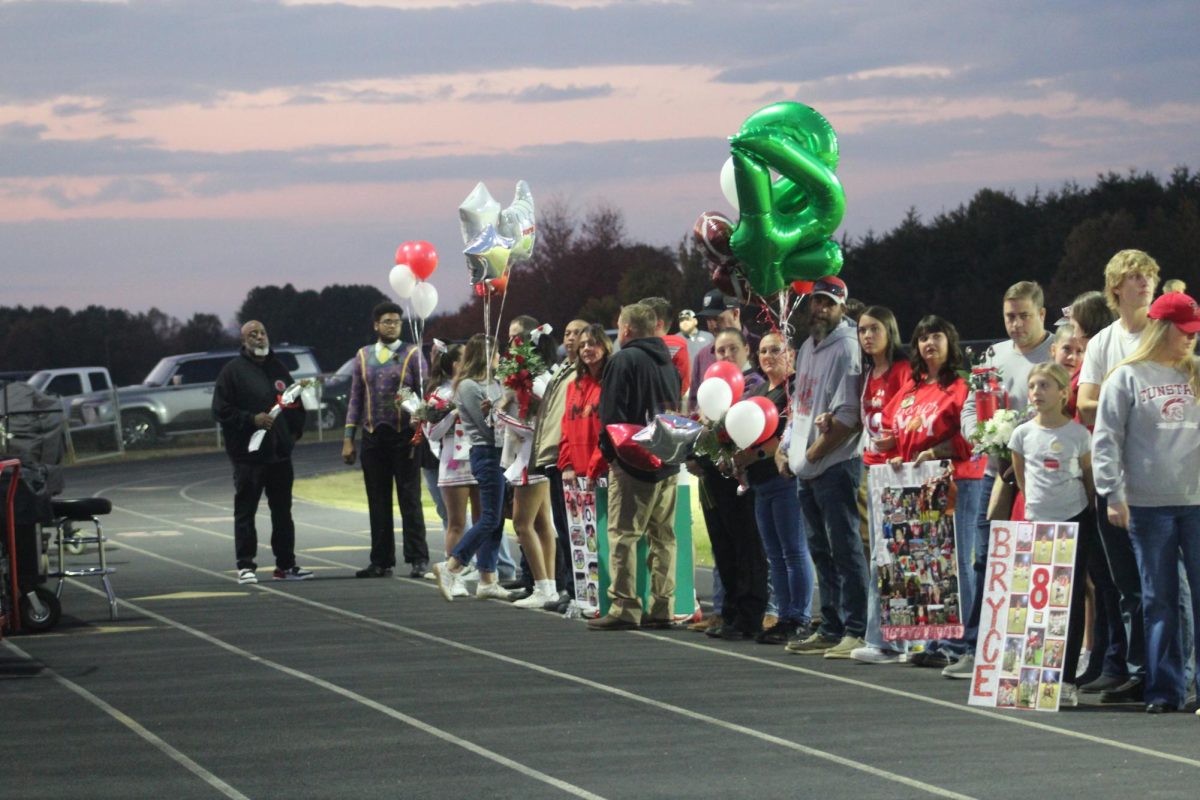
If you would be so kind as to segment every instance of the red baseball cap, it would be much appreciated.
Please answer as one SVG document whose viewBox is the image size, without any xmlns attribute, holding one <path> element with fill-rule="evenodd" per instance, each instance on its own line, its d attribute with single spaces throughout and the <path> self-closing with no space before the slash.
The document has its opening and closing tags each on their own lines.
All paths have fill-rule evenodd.
<svg viewBox="0 0 1200 800">
<path fill-rule="evenodd" d="M 1164 320 L 1172 323 L 1182 332 L 1190 334 L 1200 332 L 1200 308 L 1192 297 L 1182 292 L 1171 292 L 1162 295 L 1151 304 L 1148 315 L 1151 319 Z"/>
<path fill-rule="evenodd" d="M 848 295 L 848 291 L 845 283 L 839 278 L 835 276 L 827 276 L 814 281 L 811 295 L 823 295 L 831 299 L 840 304 L 844 304 Z"/>
</svg>

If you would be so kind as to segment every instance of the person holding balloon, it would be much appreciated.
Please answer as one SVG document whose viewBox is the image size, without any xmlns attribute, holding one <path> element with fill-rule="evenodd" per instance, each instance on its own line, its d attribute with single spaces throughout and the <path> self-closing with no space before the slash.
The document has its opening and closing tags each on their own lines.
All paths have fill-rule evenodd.
<svg viewBox="0 0 1200 800">
<path fill-rule="evenodd" d="M 758 351 L 760 368 L 766 380 L 747 391 L 744 396 L 748 402 L 757 403 L 764 417 L 761 432 L 753 442 L 738 453 L 734 463 L 742 469 L 753 492 L 756 521 L 766 555 L 778 610 L 778 624 L 758 634 L 756 641 L 765 644 L 785 644 L 802 631 L 807 634 L 811 621 L 811 604 L 814 585 L 812 564 L 801 521 L 801 511 L 794 480 L 781 474 L 773 459 L 783 428 L 780 417 L 786 418 L 788 382 L 793 372 L 794 352 L 782 334 L 772 331 L 761 339 Z M 752 427 L 746 435 L 753 434 L 760 429 Z"/>
<path fill-rule="evenodd" d="M 471 471 L 479 487 L 481 515 L 448 555 L 446 561 L 435 564 L 433 570 L 443 597 L 448 601 L 463 594 L 463 571 L 474 556 L 480 576 L 475 595 L 479 599 L 509 599 L 509 595 L 497 579 L 497 555 L 503 533 L 505 482 L 501 461 L 501 449 L 498 445 L 492 421 L 492 406 L 500 396 L 499 383 L 492 378 L 499 356 L 494 339 L 484 334 L 474 334 L 465 346 L 461 363 L 454 380 L 454 401 L 470 444 Z"/>
<path fill-rule="evenodd" d="M 377 342 L 361 348 L 356 354 L 347 409 L 342 457 L 346 465 L 354 464 L 357 455 L 356 434 L 362 428 L 362 469 L 369 510 L 371 537 L 370 564 L 355 574 L 360 578 L 388 577 L 396 563 L 392 487 L 396 487 L 403 526 L 403 553 L 405 561 L 412 565 L 411 578 L 423 578 L 427 570 L 429 559 L 422 505 L 419 450 L 412 444 L 415 429 L 410 415 L 398 407 L 395 399 L 401 388 L 407 388 L 418 396 L 422 395 L 421 377 L 426 371 L 419 347 L 401 343 L 402 310 L 396 303 L 384 302 L 375 306 L 372 313 Z"/>
<path fill-rule="evenodd" d="M 721 607 L 722 625 L 705 630 L 708 636 L 734 640 L 758 637 L 762 632 L 762 622 L 768 604 L 767 563 L 762 541 L 758 534 L 753 493 L 744 490 L 731 469 L 720 467 L 709 458 L 699 457 L 687 462 L 689 472 L 699 477 L 700 502 L 712 546 L 714 560 L 724 589 L 724 599 Z M 705 382 L 715 381 L 727 383 L 732 391 L 724 396 L 736 402 L 747 389 L 753 389 L 764 382 L 763 377 L 752 367 L 747 339 L 737 327 L 719 330 L 713 345 L 717 360 L 705 374 Z M 727 417 L 732 404 L 727 402 L 714 405 L 709 396 L 714 383 L 698 391 L 698 401 L 705 416 L 715 421 Z"/>
</svg>

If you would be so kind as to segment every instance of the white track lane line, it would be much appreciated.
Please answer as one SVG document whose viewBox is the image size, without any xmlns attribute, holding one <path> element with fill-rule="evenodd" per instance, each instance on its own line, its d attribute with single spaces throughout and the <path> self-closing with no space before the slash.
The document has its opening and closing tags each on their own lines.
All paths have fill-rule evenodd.
<svg viewBox="0 0 1200 800">
<path fill-rule="evenodd" d="M 127 715 L 85 688 L 63 677 L 52 669 L 42 664 L 9 640 L 3 640 L 2 644 L 20 657 L 34 663 L 41 665 L 43 674 L 48 676 L 59 684 L 98 708 L 161 752 L 231 800 L 250 800 L 249 798 Z"/>
<path fill-rule="evenodd" d="M 911 778 L 754 729 L 568 673 L 482 649 L 292 594 L 260 583 L 245 586 L 269 593 L 328 613 L 342 616 L 370 625 L 384 628 L 475 655 L 492 659 L 585 687 L 753 738 L 936 796 L 970 800 L 969 796 Z M 129 546 L 130 550 L 183 568 L 203 573 L 219 580 L 234 581 L 234 577 L 135 547 Z M 147 613 L 154 619 L 183 628 L 182 622 L 177 624 L 158 614 L 151 614 L 126 601 L 118 601 L 139 613 Z M 102 596 L 98 589 L 80 583 L 85 589 Z M 196 631 L 207 640 L 212 637 Z"/>
<path fill-rule="evenodd" d="M 636 635 L 658 639 L 675 645 L 748 661 L 824 679 L 961 712 L 968 713 L 1045 732 L 1082 740 L 1147 756 L 1166 760 L 1192 767 L 1200 767 L 1200 760 L 1178 755 L 1034 721 L 1026 718 L 966 705 L 805 668 L 765 658 L 753 656 L 651 633 L 636 631 Z M 331 607 L 317 604 L 323 608 L 422 636 L 428 635 Z M 155 517 L 123 508 L 124 512 L 175 524 L 171 519 Z M 196 527 L 199 531 L 223 537 L 228 535 Z M 307 603 L 316 602 L 282 593 L 290 598 Z M 158 558 L 173 560 L 145 551 L 139 551 Z M 230 581 L 230 576 L 209 572 Z M 513 662 L 539 669 L 539 665 Z M 201 568 L 177 562 L 185 566 L 207 572 Z M 433 641 L 447 641 L 435 636 Z M 502 659 L 506 657 L 488 653 Z M 342 565 L 331 561 L 327 563 Z"/>
<path fill-rule="evenodd" d="M 601 796 L 528 766 L 403 713 L 358 693 L 324 679 L 258 655 L 185 624 L 125 600 L 117 600 L 120 604 L 142 615 L 195 637 L 207 643 L 250 661 L 319 687 L 392 718 L 429 735 L 466 750 L 523 775 L 561 790 L 573 796 L 590 800 L 606 800 Z M 104 598 L 104 592 L 87 584 L 79 583 L 80 588 Z M 204 570 L 200 570 L 231 581 L 237 579 Z M 263 587 L 257 588 L 287 597 L 285 593 Z M 168 561 L 174 560 L 160 557 Z"/>
</svg>

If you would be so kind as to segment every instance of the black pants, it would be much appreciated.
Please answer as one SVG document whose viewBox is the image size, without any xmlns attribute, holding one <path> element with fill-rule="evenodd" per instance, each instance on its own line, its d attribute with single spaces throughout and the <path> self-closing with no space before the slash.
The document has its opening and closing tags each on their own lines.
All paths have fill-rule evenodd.
<svg viewBox="0 0 1200 800">
<path fill-rule="evenodd" d="M 548 466 L 542 470 L 549 479 L 550 485 L 550 503 L 557 541 L 555 565 L 556 588 L 559 592 L 566 591 L 574 598 L 573 568 L 571 564 L 571 549 L 562 475 L 557 466 Z"/>
<path fill-rule="evenodd" d="M 761 627 L 768 600 L 768 565 L 756 521 L 754 496 L 751 490 L 738 496 L 736 480 L 723 477 L 715 468 L 705 466 L 701 489 L 704 494 L 702 506 L 716 565 L 725 593 L 722 611 L 724 622 L 746 632 L 757 632 Z"/>
<path fill-rule="evenodd" d="M 396 564 L 392 485 L 395 485 L 403 528 L 403 555 L 406 562 L 413 564 L 429 561 L 421 498 L 420 451 L 411 445 L 410 437 L 384 425 L 373 432 L 363 431 L 361 461 L 369 509 L 371 544 L 370 562 L 380 567 L 391 568 Z"/>
<path fill-rule="evenodd" d="M 296 565 L 294 552 L 295 530 L 291 514 L 293 475 L 293 464 L 288 460 L 268 463 L 233 463 L 234 493 L 234 521 L 235 549 L 238 569 L 257 569 L 255 561 L 258 545 L 255 518 L 260 500 L 265 490 L 270 511 L 272 528 L 271 545 L 277 567 L 286 570 Z"/>
<path fill-rule="evenodd" d="M 1140 573 L 1127 529 L 1117 527 L 1111 524 L 1107 517 L 1107 498 L 1097 495 L 1096 516 L 1101 542 L 1112 579 L 1119 596 L 1119 607 L 1126 639 L 1126 670 L 1128 677 L 1145 678 L 1146 649 Z"/>
</svg>

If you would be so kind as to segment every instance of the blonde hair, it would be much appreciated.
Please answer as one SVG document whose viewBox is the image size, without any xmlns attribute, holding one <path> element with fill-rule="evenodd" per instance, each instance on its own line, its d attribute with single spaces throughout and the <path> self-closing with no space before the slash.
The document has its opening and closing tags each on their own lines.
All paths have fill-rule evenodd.
<svg viewBox="0 0 1200 800">
<path fill-rule="evenodd" d="M 1173 292 L 1185 292 L 1187 287 L 1185 281 L 1178 279 L 1170 279 L 1162 283 L 1162 293 L 1165 294 Z"/>
<path fill-rule="evenodd" d="M 1044 375 L 1052 380 L 1064 394 L 1062 400 L 1062 409 L 1065 413 L 1071 397 L 1071 377 L 1064 367 L 1052 361 L 1038 363 L 1031 369 L 1027 381 L 1027 385 L 1036 377 Z"/>
<path fill-rule="evenodd" d="M 1149 255 L 1143 251 L 1134 249 L 1127 249 L 1118 252 L 1110 259 L 1105 268 L 1105 298 L 1109 306 L 1115 313 L 1119 311 L 1119 307 L 1116 295 L 1116 290 L 1127 277 L 1132 274 L 1141 273 L 1158 282 L 1160 270 L 1156 261 Z"/>
<path fill-rule="evenodd" d="M 1044 308 L 1044 293 L 1041 286 L 1035 281 L 1021 281 L 1010 286 L 1003 296 L 1003 302 L 1026 299 L 1030 300 L 1034 308 Z"/>
<path fill-rule="evenodd" d="M 1157 361 L 1157 356 L 1166 345 L 1167 336 L 1174 323 L 1159 319 L 1149 319 L 1146 326 L 1143 330 L 1137 347 L 1131 355 L 1117 364 L 1113 369 L 1128 364 L 1133 364 L 1145 361 Z M 1188 354 L 1173 365 L 1176 369 L 1184 372 L 1196 402 L 1200 404 L 1200 367 L 1196 355 Z"/>
</svg>

